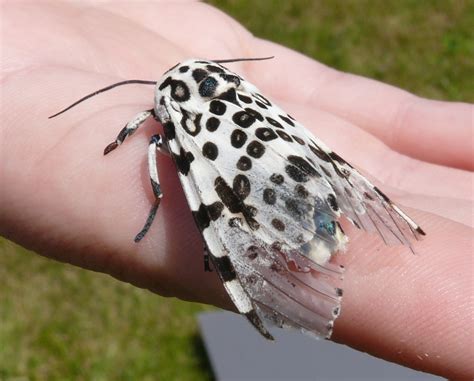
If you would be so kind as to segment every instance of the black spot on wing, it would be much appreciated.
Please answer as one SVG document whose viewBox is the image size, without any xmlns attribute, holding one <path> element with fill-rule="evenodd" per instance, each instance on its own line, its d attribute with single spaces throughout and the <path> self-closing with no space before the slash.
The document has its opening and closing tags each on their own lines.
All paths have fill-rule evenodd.
<svg viewBox="0 0 474 381">
<path fill-rule="evenodd" d="M 223 102 L 219 100 L 212 100 L 210 104 L 210 112 L 216 115 L 223 115 L 226 111 L 227 107 L 224 102 Z"/>
<path fill-rule="evenodd" d="M 213 161 L 218 157 L 218 149 L 216 145 L 214 143 L 210 142 L 206 142 L 203 146 L 202 148 L 202 152 L 203 156 Z"/>
<path fill-rule="evenodd" d="M 338 220 L 337 222 L 336 220 L 335 224 L 336 224 L 338 229 L 344 234 L 345 234 L 344 230 L 343 230 L 341 225 Z"/>
<path fill-rule="evenodd" d="M 279 135 L 280 138 L 288 142 L 292 142 L 292 138 L 285 132 L 282 130 L 278 130 L 274 131 Z"/>
<path fill-rule="evenodd" d="M 334 152 L 329 152 L 331 153 L 326 152 L 322 149 L 313 141 L 310 142 L 313 143 L 309 145 L 310 150 L 320 159 L 331 164 L 335 173 L 342 178 L 347 178 L 350 176 L 350 172 L 345 168 L 340 168 L 337 164 L 342 165 L 346 164 L 348 166 L 352 168 L 352 166 Z M 325 169 L 325 173 L 327 172 Z"/>
<path fill-rule="evenodd" d="M 242 200 L 243 200 L 248 197 L 250 193 L 251 187 L 249 179 L 244 175 L 240 174 L 236 176 L 235 177 L 233 181 L 233 190 L 238 197 Z"/>
<path fill-rule="evenodd" d="M 228 223 L 229 227 L 241 227 L 242 223 L 242 219 L 238 217 L 232 217 L 234 218 L 230 218 Z"/>
<path fill-rule="evenodd" d="M 270 176 L 270 181 L 278 185 L 281 185 L 284 181 L 284 177 L 280 174 L 275 173 Z"/>
<path fill-rule="evenodd" d="M 259 93 L 254 93 L 253 96 L 263 103 L 268 106 L 272 106 L 271 102 L 269 100 Z"/>
<path fill-rule="evenodd" d="M 165 136 L 167 140 L 173 140 L 175 137 L 175 127 L 173 122 L 169 121 L 163 125 L 163 127 Z"/>
<path fill-rule="evenodd" d="M 281 115 L 279 115 L 279 118 L 289 125 L 293 127 L 294 127 L 294 122 L 289 118 L 285 116 Z"/>
<path fill-rule="evenodd" d="M 310 210 L 310 206 L 306 203 L 299 200 L 292 198 L 290 198 L 285 201 L 285 205 L 289 213 L 294 219 L 299 220 L 303 219 L 303 218 Z"/>
<path fill-rule="evenodd" d="M 234 88 L 232 88 L 228 90 L 219 95 L 217 98 L 222 100 L 238 105 L 236 106 L 240 106 L 240 104 L 237 99 L 236 92 Z"/>
<path fill-rule="evenodd" d="M 219 74 L 219 76 L 227 82 L 229 83 L 233 83 L 236 87 L 240 86 L 241 81 L 240 80 L 236 75 L 228 74 Z"/>
<path fill-rule="evenodd" d="M 337 203 L 336 198 L 334 194 L 329 194 L 327 198 L 327 200 L 332 210 L 337 211 L 339 210 L 339 207 Z"/>
<path fill-rule="evenodd" d="M 159 90 L 162 90 L 168 86 L 171 85 L 172 79 L 171 77 L 167 77 L 159 86 Z"/>
<path fill-rule="evenodd" d="M 221 200 L 231 213 L 238 213 L 242 211 L 243 207 L 243 203 L 241 199 L 235 194 L 233 190 L 222 177 L 217 177 L 215 181 L 215 190 Z"/>
<path fill-rule="evenodd" d="M 305 173 L 312 177 L 321 177 L 321 176 L 317 170 L 308 161 L 303 158 L 299 156 L 293 155 L 289 155 L 288 158 L 289 162 Z"/>
<path fill-rule="evenodd" d="M 335 152 L 331 152 L 330 154 L 329 152 L 329 157 L 334 161 L 338 162 L 339 164 L 344 165 L 344 164 L 350 167 L 350 168 L 354 168 L 351 165 L 336 153 Z"/>
<path fill-rule="evenodd" d="M 197 83 L 201 82 L 208 74 L 209 73 L 205 70 L 201 69 L 194 69 L 192 73 L 192 76 Z"/>
<path fill-rule="evenodd" d="M 182 109 L 182 114 L 181 125 L 186 132 L 192 136 L 194 136 L 198 135 L 201 130 L 201 126 L 200 123 L 202 116 L 202 114 L 198 114 L 194 116 L 194 120 L 190 118 L 188 113 L 183 110 Z"/>
<path fill-rule="evenodd" d="M 234 113 L 232 117 L 233 122 L 239 126 L 243 128 L 247 128 L 251 126 L 255 121 L 255 117 L 245 111 L 239 111 L 235 113 Z"/>
<path fill-rule="evenodd" d="M 228 255 L 223 255 L 225 256 L 219 257 L 211 256 L 214 266 L 220 276 L 222 280 L 222 281 L 227 282 L 234 280 L 237 276 L 233 265 L 232 264 Z"/>
<path fill-rule="evenodd" d="M 305 141 L 299 137 L 295 135 L 292 135 L 292 137 L 297 143 L 301 145 L 305 145 Z"/>
<path fill-rule="evenodd" d="M 245 111 L 256 119 L 260 121 L 264 121 L 264 117 L 257 111 L 251 108 L 248 107 L 244 109 Z"/>
<path fill-rule="evenodd" d="M 255 134 L 260 140 L 265 141 L 270 141 L 276 139 L 277 139 L 278 136 L 277 135 L 272 129 L 264 127 L 261 127 L 256 129 Z"/>
<path fill-rule="evenodd" d="M 279 231 L 282 232 L 285 230 L 285 224 L 280 220 L 275 218 L 275 219 L 272 220 L 271 223 L 274 228 Z"/>
<path fill-rule="evenodd" d="M 182 147 L 179 155 L 173 154 L 172 152 L 172 156 L 180 173 L 184 174 L 182 175 L 187 175 L 189 172 L 191 163 L 194 161 L 194 157 L 192 153 L 185 151 Z"/>
<path fill-rule="evenodd" d="M 310 144 L 309 147 L 312 152 L 320 159 L 326 162 L 331 162 L 331 159 L 328 154 L 324 151 L 318 146 L 313 142 L 312 143 L 314 144 Z"/>
<path fill-rule="evenodd" d="M 223 210 L 224 206 L 221 202 L 215 202 L 215 203 L 208 205 L 202 203 L 197 211 L 193 211 L 193 216 L 200 231 L 202 231 L 209 226 L 211 221 L 215 221 L 220 217 Z"/>
<path fill-rule="evenodd" d="M 288 174 L 290 178 L 297 182 L 306 182 L 309 180 L 309 176 L 307 174 L 297 167 L 293 165 L 287 165 L 285 168 L 286 173 Z"/>
<path fill-rule="evenodd" d="M 237 162 L 236 166 L 239 170 L 246 171 L 251 169 L 252 167 L 252 162 L 250 158 L 246 156 L 241 156 Z"/>
<path fill-rule="evenodd" d="M 220 202 L 214 202 L 214 203 L 207 206 L 208 211 L 211 221 L 215 221 L 216 220 L 220 217 L 224 207 L 222 203 Z"/>
<path fill-rule="evenodd" d="M 243 103 L 250 104 L 252 103 L 252 99 L 251 98 L 247 96 L 242 94 L 238 94 L 238 96 L 239 100 L 243 102 Z"/>
<path fill-rule="evenodd" d="M 180 102 L 184 102 L 190 99 L 190 93 L 189 89 L 187 85 L 184 81 L 176 80 L 172 80 L 171 83 L 171 96 L 175 101 Z"/>
<path fill-rule="evenodd" d="M 274 190 L 270 188 L 266 188 L 263 193 L 263 198 L 266 204 L 273 205 L 276 203 L 276 194 Z"/>
<path fill-rule="evenodd" d="M 216 131 L 220 124 L 220 120 L 218 118 L 214 117 L 210 117 L 206 122 L 206 129 L 211 132 L 212 132 Z"/>
<path fill-rule="evenodd" d="M 259 228 L 258 222 L 253 218 L 257 214 L 257 210 L 253 207 L 245 204 L 240 196 L 246 194 L 245 185 L 238 185 L 238 187 L 243 187 L 242 189 L 238 189 L 239 193 L 236 193 L 227 183 L 222 177 L 217 177 L 214 184 L 216 193 L 224 204 L 229 210 L 232 213 L 241 213 L 244 217 L 247 223 L 251 229 L 255 230 Z"/>
<path fill-rule="evenodd" d="M 255 260 L 258 256 L 259 249 L 257 246 L 253 245 L 247 248 L 247 257 L 251 260 Z"/>
<path fill-rule="evenodd" d="M 244 145 L 247 140 L 247 135 L 244 131 L 239 129 L 235 129 L 232 133 L 230 137 L 231 145 L 235 148 L 240 148 Z"/>
<path fill-rule="evenodd" d="M 270 117 L 266 117 L 266 119 L 268 122 L 269 123 L 273 126 L 280 129 L 284 129 L 284 128 L 281 123 L 280 123 L 274 119 Z"/>
<path fill-rule="evenodd" d="M 308 191 L 303 185 L 299 184 L 298 183 L 295 187 L 295 194 L 299 197 L 304 199 L 308 197 L 309 196 L 309 192 Z"/>
<path fill-rule="evenodd" d="M 260 158 L 265 152 L 265 146 L 263 145 L 258 141 L 254 140 L 249 143 L 246 150 L 248 155 L 254 158 Z"/>
<path fill-rule="evenodd" d="M 224 69 L 218 66 L 214 65 L 207 65 L 206 68 L 209 72 L 216 73 L 223 73 L 225 72 Z"/>
</svg>

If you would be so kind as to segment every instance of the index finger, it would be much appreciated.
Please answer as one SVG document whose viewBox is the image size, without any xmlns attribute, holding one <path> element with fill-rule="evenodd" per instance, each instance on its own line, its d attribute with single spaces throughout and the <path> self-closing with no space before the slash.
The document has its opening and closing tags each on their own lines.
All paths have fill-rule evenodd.
<svg viewBox="0 0 474 381">
<path fill-rule="evenodd" d="M 254 47 L 255 51 L 270 53 L 278 58 L 272 62 L 272 70 L 258 71 L 258 82 L 263 83 L 267 91 L 286 99 L 315 107 L 334 114 L 345 119 L 376 136 L 393 149 L 412 157 L 438 164 L 470 170 L 474 169 L 474 161 L 471 154 L 473 147 L 473 128 L 474 108 L 471 104 L 456 102 L 441 102 L 421 98 L 399 88 L 366 78 L 338 71 L 284 47 L 264 40 L 255 40 Z M 274 73 L 280 73 L 277 79 Z"/>
</svg>

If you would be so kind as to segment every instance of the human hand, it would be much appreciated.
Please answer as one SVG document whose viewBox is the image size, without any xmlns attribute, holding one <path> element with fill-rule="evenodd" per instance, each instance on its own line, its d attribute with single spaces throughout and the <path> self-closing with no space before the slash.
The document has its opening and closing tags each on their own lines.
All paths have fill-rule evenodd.
<svg viewBox="0 0 474 381">
<path fill-rule="evenodd" d="M 251 81 L 347 160 L 386 185 L 381 187 L 406 209 L 428 234 L 424 241 L 415 245 L 416 256 L 405 247 L 386 248 L 379 238 L 351 228 L 348 232 L 351 240 L 345 259 L 347 266 L 342 314 L 336 322 L 333 339 L 401 364 L 452 378 L 472 378 L 470 329 L 471 323 L 472 175 L 472 124 L 473 106 L 424 100 L 381 83 L 337 72 L 280 46 L 256 39 L 222 13 L 202 4 L 163 4 L 75 6 L 67 3 L 4 5 L 3 14 L 2 147 L 0 234 L 46 256 L 104 273 L 162 294 L 232 308 L 215 273 L 203 273 L 202 242 L 187 205 L 172 162 L 166 157 L 159 157 L 160 178 L 164 195 L 156 221 L 148 235 L 138 246 L 132 240 L 144 222 L 153 199 L 146 166 L 146 148 L 149 137 L 161 127 L 150 121 L 118 150 L 104 158 L 101 151 L 136 112 L 152 107 L 152 87 L 132 86 L 101 95 L 51 121 L 47 117 L 87 93 L 117 81 L 130 78 L 159 79 L 165 70 L 188 57 L 225 58 L 276 55 L 273 61 L 227 65 Z M 178 16 L 187 22 L 175 23 Z"/>
</svg>

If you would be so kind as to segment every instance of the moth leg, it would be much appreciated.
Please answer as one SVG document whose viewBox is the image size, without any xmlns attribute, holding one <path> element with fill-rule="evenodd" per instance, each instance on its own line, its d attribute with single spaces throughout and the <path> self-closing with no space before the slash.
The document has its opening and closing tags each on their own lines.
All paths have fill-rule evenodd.
<svg viewBox="0 0 474 381">
<path fill-rule="evenodd" d="M 155 217 L 161 200 L 163 196 L 160 185 L 158 175 L 156 155 L 157 151 L 163 152 L 167 152 L 167 150 L 163 148 L 163 141 L 160 135 L 155 135 L 151 137 L 148 149 L 148 163 L 149 175 L 152 188 L 155 198 L 154 204 L 151 208 L 144 226 L 140 232 L 135 237 L 134 241 L 138 243 L 146 234 L 151 226 Z"/>
<path fill-rule="evenodd" d="M 104 150 L 104 155 L 108 154 L 119 146 L 127 137 L 131 135 L 144 123 L 146 119 L 153 115 L 154 117 L 154 109 L 143 111 L 135 115 L 133 119 L 126 124 L 119 133 L 117 137 L 114 142 L 110 143 Z"/>
<path fill-rule="evenodd" d="M 207 272 L 212 272 L 212 270 L 210 266 L 210 261 L 209 252 L 207 248 L 207 245 L 204 245 L 204 271 Z"/>
</svg>

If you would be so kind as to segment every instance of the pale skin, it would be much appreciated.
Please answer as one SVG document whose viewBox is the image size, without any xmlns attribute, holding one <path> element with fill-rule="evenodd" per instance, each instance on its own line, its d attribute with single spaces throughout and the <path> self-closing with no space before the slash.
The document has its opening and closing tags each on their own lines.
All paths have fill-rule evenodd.
<svg viewBox="0 0 474 381">
<path fill-rule="evenodd" d="M 343 259 L 347 266 L 342 314 L 335 324 L 333 340 L 398 363 L 453 379 L 474 378 L 472 341 L 473 159 L 473 105 L 426 100 L 382 83 L 336 71 L 281 46 L 254 38 L 234 21 L 213 8 L 199 3 L 180 4 L 98 5 L 88 8 L 70 3 L 2 4 L 2 78 L 0 234 L 45 256 L 103 273 L 158 293 L 232 309 L 229 300 L 215 272 L 203 272 L 202 240 L 189 212 L 172 160 L 159 154 L 158 165 L 164 196 L 154 225 L 139 245 L 132 240 L 143 224 L 153 200 L 145 159 L 149 137 L 162 128 L 151 120 L 114 152 L 103 158 L 102 151 L 128 120 L 139 111 L 152 108 L 153 92 L 152 86 L 127 86 L 99 96 L 52 120 L 46 118 L 91 91 L 118 81 L 133 78 L 156 80 L 171 66 L 189 57 L 228 58 L 275 55 L 275 60 L 227 65 L 248 79 L 347 160 L 373 178 L 427 233 L 425 240 L 414 245 L 416 256 L 405 247 L 386 247 L 380 239 L 344 225 L 351 241 Z M 179 14 L 183 22 L 174 22 Z"/>
</svg>

